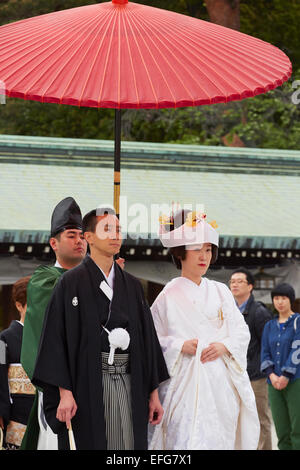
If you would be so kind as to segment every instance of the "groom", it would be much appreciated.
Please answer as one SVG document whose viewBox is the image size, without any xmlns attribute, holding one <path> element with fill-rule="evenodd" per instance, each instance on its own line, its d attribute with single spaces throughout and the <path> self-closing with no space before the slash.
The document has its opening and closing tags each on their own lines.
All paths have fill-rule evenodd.
<svg viewBox="0 0 300 470">
<path fill-rule="evenodd" d="M 103 449 L 118 450 L 147 449 L 147 423 L 157 424 L 161 421 L 163 412 L 158 396 L 158 385 L 169 377 L 153 323 L 150 310 L 146 302 L 141 284 L 137 279 L 122 270 L 112 259 L 120 250 L 122 239 L 119 221 L 112 209 L 94 209 L 83 218 L 83 231 L 91 252 L 79 266 L 63 274 L 58 283 L 46 313 L 39 353 L 33 379 L 33 383 L 43 388 L 45 396 L 45 411 L 49 424 L 58 435 L 59 449 L 68 449 L 67 431 L 71 420 L 77 449 Z M 107 362 L 110 346 L 107 332 L 116 328 L 123 328 L 129 333 L 130 343 L 127 350 L 116 349 L 115 363 L 110 367 Z"/>
</svg>

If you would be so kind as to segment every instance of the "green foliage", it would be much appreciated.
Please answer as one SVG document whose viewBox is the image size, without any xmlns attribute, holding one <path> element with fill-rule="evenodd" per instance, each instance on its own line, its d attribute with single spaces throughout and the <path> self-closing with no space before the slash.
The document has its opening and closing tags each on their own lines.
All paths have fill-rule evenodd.
<svg viewBox="0 0 300 470">
<path fill-rule="evenodd" d="M 299 32 L 300 16 L 300 7 L 299 0 L 242 0 L 240 8 L 241 12 L 240 18 L 241 20 L 241 31 L 266 41 L 278 47 L 286 53 L 289 57 L 295 70 L 300 68 L 300 36 Z"/>
<path fill-rule="evenodd" d="M 245 146 L 267 148 L 292 149 L 300 149 L 300 105 L 295 105 L 292 101 L 292 94 L 296 91 L 292 88 L 291 81 L 281 87 L 269 92 L 250 99 L 211 106 L 203 106 L 191 108 L 137 111 L 129 110 L 124 113 L 123 120 L 123 128 L 124 138 L 128 140 L 137 140 L 209 145 L 224 145 L 224 136 L 229 144 L 237 136 Z"/>
<path fill-rule="evenodd" d="M 241 19 L 241 31 L 270 42 L 286 52 L 293 64 L 294 73 L 292 78 L 283 86 L 271 92 L 246 100 L 216 105 L 191 108 L 155 110 L 127 110 L 122 112 L 122 139 L 137 141 L 168 142 L 211 145 L 228 145 L 237 140 L 243 145 L 254 147 L 288 149 L 300 149 L 300 105 L 293 104 L 291 98 L 294 91 L 292 84 L 293 80 L 300 79 L 300 36 L 298 32 L 300 21 L 299 0 L 240 0 Z M 6 106 L 0 106 L 0 134 L 11 134 L 103 139 L 114 139 L 114 127 L 113 110 L 81 108 L 40 103 L 14 99 L 7 99 Z M 2 0 L 0 4 L 0 24 L 68 8 L 95 3 L 95 0 Z M 135 0 L 136 2 L 208 19 L 204 1 L 197 0 Z"/>
<path fill-rule="evenodd" d="M 6 24 L 10 22 L 16 21 L 27 18 L 65 9 L 76 7 L 83 5 L 92 4 L 96 2 L 92 0 L 8 0 L 2 6 L 0 3 L 0 24 Z"/>
<path fill-rule="evenodd" d="M 0 134 L 10 134 L 48 136 L 56 137 L 113 139 L 114 127 L 114 110 L 89 108 L 82 108 L 71 106 L 51 104 L 43 104 L 38 102 L 13 99 L 7 99 L 6 104 L 1 106 L 0 111 Z"/>
</svg>

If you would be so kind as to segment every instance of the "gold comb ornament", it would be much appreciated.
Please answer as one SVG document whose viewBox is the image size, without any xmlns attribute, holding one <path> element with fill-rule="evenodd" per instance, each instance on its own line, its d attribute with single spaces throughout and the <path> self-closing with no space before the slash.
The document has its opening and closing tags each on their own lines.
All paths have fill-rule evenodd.
<svg viewBox="0 0 300 470">
<path fill-rule="evenodd" d="M 206 219 L 206 214 L 200 212 L 192 211 L 194 212 L 189 212 L 186 218 L 185 224 L 189 227 L 194 227 L 201 221 Z"/>
<path fill-rule="evenodd" d="M 213 226 L 211 227 L 215 229 L 218 228 L 218 225 L 214 219 L 213 221 L 209 222 L 209 225 Z"/>
<path fill-rule="evenodd" d="M 174 214 L 180 210 L 180 204 L 178 201 L 175 206 L 175 204 L 173 200 L 172 202 L 170 214 L 169 216 L 164 214 L 162 214 L 159 218 L 159 224 L 162 225 L 172 225 L 174 222 Z"/>
<path fill-rule="evenodd" d="M 170 225 L 172 224 L 171 217 L 166 215 L 162 215 L 159 217 L 159 221 L 160 225 Z"/>
</svg>

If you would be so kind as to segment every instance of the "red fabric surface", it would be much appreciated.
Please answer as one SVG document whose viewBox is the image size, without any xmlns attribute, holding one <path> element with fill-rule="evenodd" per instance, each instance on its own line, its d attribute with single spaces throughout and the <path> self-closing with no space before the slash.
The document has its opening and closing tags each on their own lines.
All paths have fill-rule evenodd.
<svg viewBox="0 0 300 470">
<path fill-rule="evenodd" d="M 202 105 L 237 100 L 263 93 L 280 85 L 290 77 L 292 68 L 288 57 L 277 48 L 263 41 L 215 24 L 164 10 L 121 0 L 95 4 L 52 13 L 16 22 L 0 27 L 0 78 L 4 83 L 8 96 L 54 103 L 93 107 L 124 108 L 158 108 Z"/>
</svg>

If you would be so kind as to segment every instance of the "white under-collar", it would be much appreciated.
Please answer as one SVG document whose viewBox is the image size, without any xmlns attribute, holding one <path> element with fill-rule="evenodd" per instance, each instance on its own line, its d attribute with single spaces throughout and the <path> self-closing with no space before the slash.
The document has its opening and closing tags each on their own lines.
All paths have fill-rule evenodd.
<svg viewBox="0 0 300 470">
<path fill-rule="evenodd" d="M 190 279 L 184 276 L 181 276 L 179 279 L 182 281 L 180 282 L 184 282 L 195 288 L 200 289 L 198 288 L 202 287 L 205 282 L 205 278 L 203 276 L 200 283 L 201 284 L 198 284 Z"/>
<path fill-rule="evenodd" d="M 59 262 L 58 261 L 57 259 L 56 262 L 54 266 L 55 267 L 62 268 L 63 269 Z"/>
<path fill-rule="evenodd" d="M 97 265 L 101 271 L 111 289 L 113 289 L 114 285 L 115 271 L 114 263 L 113 263 L 109 274 L 108 277 L 106 275 L 99 265 Z"/>
</svg>

